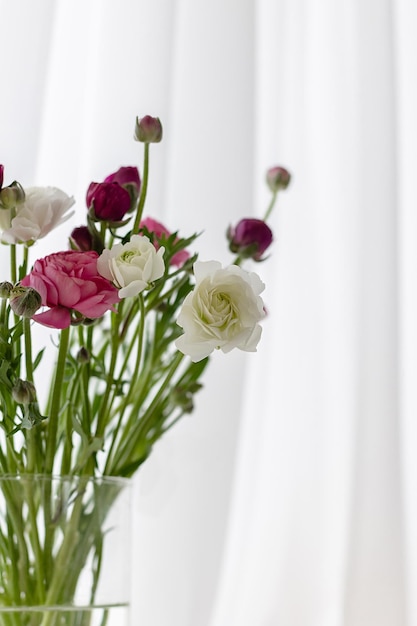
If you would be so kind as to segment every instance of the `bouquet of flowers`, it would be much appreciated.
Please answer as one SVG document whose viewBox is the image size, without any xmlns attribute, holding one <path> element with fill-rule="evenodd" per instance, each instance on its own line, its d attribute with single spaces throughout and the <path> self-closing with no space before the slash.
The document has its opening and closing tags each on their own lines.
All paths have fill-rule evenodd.
<svg viewBox="0 0 417 626">
<path fill-rule="evenodd" d="M 200 261 L 189 251 L 198 235 L 182 237 L 144 214 L 148 182 L 150 144 L 162 141 L 162 127 L 160 119 L 148 116 L 136 120 L 135 139 L 144 145 L 142 177 L 136 167 L 123 167 L 100 182 L 92 182 L 87 190 L 85 223 L 71 231 L 68 248 L 33 261 L 29 258 L 38 240 L 71 217 L 74 200 L 58 188 L 24 188 L 16 181 L 4 186 L 4 168 L 0 164 L 0 241 L 10 249 L 10 274 L 0 283 L 0 491 L 3 499 L 0 508 L 0 616 L 6 626 L 88 625 L 91 615 L 73 611 L 67 619 L 56 613 L 56 606 L 72 606 L 82 570 L 90 553 L 94 564 L 89 601 L 93 603 L 99 578 L 104 522 L 120 491 L 119 482 L 112 483 L 98 514 L 92 503 L 87 481 L 131 477 L 149 455 L 155 443 L 184 415 L 193 411 L 194 395 L 201 387 L 200 380 L 213 350 L 255 351 L 261 335 L 261 324 L 265 312 L 261 294 L 264 286 L 257 274 L 241 268 L 243 259 L 262 260 L 273 236 L 266 222 L 280 189 L 286 189 L 291 177 L 283 167 L 268 169 L 267 182 L 273 195 L 264 220 L 247 218 L 227 230 L 230 250 L 235 256 L 232 265 L 223 268 L 218 261 Z M 46 353 L 43 348 L 36 352 L 31 337 L 40 324 L 53 330 L 54 363 L 48 385 L 38 373 Z M 53 486 L 55 476 L 72 482 L 68 492 Z M 41 406 L 40 391 L 47 391 L 45 402 Z M 71 569 L 65 563 L 71 553 Z"/>
</svg>

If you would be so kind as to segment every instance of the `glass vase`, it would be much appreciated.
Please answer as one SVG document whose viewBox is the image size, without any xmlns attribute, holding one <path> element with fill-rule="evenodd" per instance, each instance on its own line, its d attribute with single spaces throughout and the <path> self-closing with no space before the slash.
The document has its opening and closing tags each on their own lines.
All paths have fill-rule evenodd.
<svg viewBox="0 0 417 626">
<path fill-rule="evenodd" d="M 38 475 L 0 476 L 0 626 L 129 626 L 130 567 L 130 481 L 118 478 L 67 477 Z"/>
</svg>

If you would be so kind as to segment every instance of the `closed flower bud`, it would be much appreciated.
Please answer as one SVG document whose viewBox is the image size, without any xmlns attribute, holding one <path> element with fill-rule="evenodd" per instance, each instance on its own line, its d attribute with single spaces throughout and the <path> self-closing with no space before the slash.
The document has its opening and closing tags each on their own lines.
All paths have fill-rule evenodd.
<svg viewBox="0 0 417 626">
<path fill-rule="evenodd" d="M 15 180 L 10 186 L 2 188 L 0 192 L 0 204 L 1 208 L 6 209 L 13 209 L 20 205 L 24 202 L 25 198 L 25 194 L 24 190 L 20 184 Z"/>
<path fill-rule="evenodd" d="M 266 180 L 267 184 L 271 191 L 275 193 L 279 191 L 287 188 L 289 184 L 291 179 L 291 175 L 285 168 L 278 166 L 268 169 L 266 176 Z"/>
<path fill-rule="evenodd" d="M 94 249 L 93 244 L 93 238 L 87 226 L 81 226 L 73 229 L 73 230 L 70 236 L 70 242 L 71 248 L 76 250 L 83 251 L 90 251 Z"/>
<path fill-rule="evenodd" d="M 241 258 L 251 258 L 256 261 L 260 261 L 262 256 L 272 242 L 273 238 L 272 232 L 268 225 L 261 219 L 249 218 L 244 218 L 234 227 L 229 227 L 227 234 L 230 249 L 233 253 L 237 253 Z"/>
<path fill-rule="evenodd" d="M 137 202 L 139 195 L 141 183 L 138 168 L 131 166 L 126 167 L 122 167 L 118 170 L 105 178 L 104 182 L 113 183 L 117 183 L 123 187 L 129 193 L 131 201 L 130 211 L 132 211 L 136 209 Z"/>
<path fill-rule="evenodd" d="M 12 389 L 12 394 L 13 398 L 17 403 L 22 404 L 28 404 L 36 401 L 36 390 L 34 385 L 32 382 L 23 380 L 19 378 L 13 386 Z"/>
<path fill-rule="evenodd" d="M 82 364 L 87 363 L 90 361 L 90 354 L 88 350 L 83 346 L 79 349 L 79 350 L 76 357 L 78 362 Z"/>
<path fill-rule="evenodd" d="M 140 142 L 147 143 L 157 143 L 162 140 L 163 132 L 162 125 L 159 118 L 148 115 L 142 118 L 136 118 L 135 132 L 134 135 L 135 140 Z"/>
<path fill-rule="evenodd" d="M 18 285 L 13 287 L 9 295 L 11 308 L 16 315 L 27 318 L 31 318 L 41 306 L 42 300 L 40 293 L 31 287 L 26 287 Z"/>
<path fill-rule="evenodd" d="M 13 285 L 8 281 L 4 281 L 0 283 L 0 298 L 7 299 L 10 295 L 11 290 L 13 289 Z"/>
<path fill-rule="evenodd" d="M 98 183 L 92 182 L 88 189 L 86 199 L 88 209 L 92 211 L 92 216 L 96 219 L 101 221 L 118 222 L 122 220 L 125 215 L 130 209 L 131 203 L 129 192 L 116 182 L 108 182 Z"/>
</svg>

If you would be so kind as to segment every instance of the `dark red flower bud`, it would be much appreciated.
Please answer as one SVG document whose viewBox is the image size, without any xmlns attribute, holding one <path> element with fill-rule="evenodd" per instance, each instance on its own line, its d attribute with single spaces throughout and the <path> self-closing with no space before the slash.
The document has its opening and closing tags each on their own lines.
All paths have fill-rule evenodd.
<svg viewBox="0 0 417 626">
<path fill-rule="evenodd" d="M 105 178 L 104 182 L 113 183 L 117 183 L 127 190 L 131 199 L 131 203 L 130 210 L 132 211 L 136 209 L 141 184 L 139 172 L 136 166 L 120 167 L 119 170 L 111 174 Z"/>
<path fill-rule="evenodd" d="M 227 234 L 230 249 L 233 253 L 237 253 L 241 258 L 251 258 L 256 261 L 260 261 L 263 254 L 272 242 L 273 238 L 272 232 L 268 225 L 261 219 L 249 218 L 244 218 L 234 227 L 229 227 Z"/>
<path fill-rule="evenodd" d="M 274 193 L 287 188 L 291 180 L 291 176 L 289 172 L 284 168 L 279 166 L 275 166 L 267 170 L 266 179 L 267 184 L 270 189 Z"/>
<path fill-rule="evenodd" d="M 1 189 L 3 184 L 4 170 L 4 166 L 0 164 L 0 191 Z"/>
<path fill-rule="evenodd" d="M 162 125 L 159 118 L 148 115 L 142 118 L 136 118 L 136 121 L 134 137 L 137 141 L 145 143 L 157 143 L 162 140 L 163 132 Z"/>
<path fill-rule="evenodd" d="M 94 250 L 93 243 L 93 239 L 92 235 L 87 226 L 81 226 L 73 229 L 73 230 L 70 236 L 70 240 L 71 248 L 76 250 L 83 251 L 89 251 Z"/>
<path fill-rule="evenodd" d="M 92 182 L 88 189 L 86 199 L 88 209 L 92 209 L 93 214 L 96 219 L 103 221 L 116 222 L 121 221 L 130 208 L 131 200 L 128 191 L 116 182 L 108 182 L 98 183 Z"/>
<path fill-rule="evenodd" d="M 139 189 L 140 185 L 140 179 L 139 172 L 137 167 L 129 166 L 118 168 L 120 169 L 115 172 L 111 174 L 104 179 L 104 182 L 116 182 L 122 186 L 129 185 L 136 185 Z"/>
</svg>

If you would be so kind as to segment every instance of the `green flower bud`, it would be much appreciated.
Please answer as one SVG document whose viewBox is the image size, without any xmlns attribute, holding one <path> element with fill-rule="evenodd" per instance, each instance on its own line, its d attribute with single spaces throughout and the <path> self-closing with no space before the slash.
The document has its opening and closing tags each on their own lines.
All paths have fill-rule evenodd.
<svg viewBox="0 0 417 626">
<path fill-rule="evenodd" d="M 31 287 L 26 287 L 18 285 L 13 287 L 10 293 L 10 305 L 14 313 L 19 316 L 27 318 L 31 318 L 41 306 L 42 302 L 42 298 L 38 291 Z"/>
<path fill-rule="evenodd" d="M 25 199 L 25 193 L 23 187 L 15 180 L 10 186 L 2 188 L 0 192 L 0 207 L 4 209 L 13 209 L 23 203 Z"/>
<path fill-rule="evenodd" d="M 135 132 L 134 135 L 135 140 L 140 142 L 147 143 L 157 143 L 162 140 L 163 132 L 162 125 L 159 118 L 148 115 L 142 118 L 136 118 Z"/>
<path fill-rule="evenodd" d="M 287 188 L 291 180 L 291 176 L 289 172 L 284 168 L 279 166 L 275 166 L 268 169 L 266 176 L 266 180 L 267 184 L 271 191 L 275 193 L 279 191 Z"/>
<path fill-rule="evenodd" d="M 13 386 L 12 390 L 12 394 L 13 398 L 17 403 L 22 404 L 28 404 L 36 401 L 36 388 L 32 382 L 23 380 L 19 378 Z"/>
<path fill-rule="evenodd" d="M 11 290 L 13 289 L 13 285 L 8 281 L 4 281 L 0 283 L 0 298 L 7 299 L 10 295 Z"/>
</svg>

